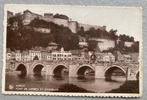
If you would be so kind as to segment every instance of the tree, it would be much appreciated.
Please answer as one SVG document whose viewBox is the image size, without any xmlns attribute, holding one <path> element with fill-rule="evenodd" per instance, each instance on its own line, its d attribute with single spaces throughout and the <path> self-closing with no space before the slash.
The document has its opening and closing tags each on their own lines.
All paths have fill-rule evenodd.
<svg viewBox="0 0 147 100">
<path fill-rule="evenodd" d="M 85 34 L 84 27 L 80 27 L 80 28 L 77 33 L 79 35 L 85 37 Z"/>
<path fill-rule="evenodd" d="M 134 37 L 131 37 L 127 35 L 123 34 L 121 35 L 119 35 L 119 39 L 122 41 L 133 42 L 134 42 Z"/>
<path fill-rule="evenodd" d="M 89 51 L 94 51 L 96 49 L 97 45 L 97 41 L 93 40 L 89 40 L 88 43 L 88 47 Z"/>
<path fill-rule="evenodd" d="M 21 14 L 17 14 L 17 15 L 8 19 L 8 24 L 6 25 L 10 25 L 10 28 L 14 27 L 14 23 L 18 22 L 17 23 L 17 26 L 20 26 L 17 28 L 22 28 L 23 25 L 22 20 L 22 15 Z"/>
<path fill-rule="evenodd" d="M 79 49 L 79 40 L 78 36 L 74 34 L 74 35 L 71 36 L 70 42 L 70 46 L 69 50 L 74 50 L 75 48 L 75 50 L 78 49 Z"/>
<path fill-rule="evenodd" d="M 112 40 L 117 40 L 118 36 L 116 35 L 117 31 L 118 30 L 113 30 L 112 28 L 109 32 L 109 35 Z"/>
</svg>

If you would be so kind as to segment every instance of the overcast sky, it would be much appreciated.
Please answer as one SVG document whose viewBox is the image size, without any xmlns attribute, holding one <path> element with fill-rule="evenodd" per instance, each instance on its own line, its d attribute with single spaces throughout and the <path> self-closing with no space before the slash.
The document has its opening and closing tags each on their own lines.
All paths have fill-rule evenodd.
<svg viewBox="0 0 147 100">
<path fill-rule="evenodd" d="M 116 29 L 119 31 L 116 33 L 121 34 L 126 34 L 132 36 L 134 36 L 135 40 L 142 40 L 142 9 L 138 7 L 112 7 L 104 6 L 106 7 L 98 6 L 75 6 L 65 5 L 67 6 L 61 5 L 33 5 L 25 4 L 27 5 L 18 4 L 12 5 L 6 5 L 5 7 L 5 11 L 7 10 L 11 11 L 15 13 L 22 12 L 27 9 L 31 11 L 32 12 L 37 13 L 43 15 L 43 13 L 50 13 L 57 14 L 55 13 L 64 14 L 71 18 L 72 20 L 77 21 L 81 23 L 95 25 L 101 26 L 105 25 L 106 26 L 108 31 L 111 29 Z"/>
</svg>

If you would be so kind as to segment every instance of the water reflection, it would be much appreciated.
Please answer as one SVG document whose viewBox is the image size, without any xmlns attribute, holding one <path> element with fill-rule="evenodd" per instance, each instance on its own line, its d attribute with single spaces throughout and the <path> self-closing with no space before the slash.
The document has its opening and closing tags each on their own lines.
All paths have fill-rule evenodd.
<svg viewBox="0 0 147 100">
<path fill-rule="evenodd" d="M 59 75 L 55 75 L 52 77 L 56 80 L 65 80 L 66 77 L 64 77 Z"/>
<path fill-rule="evenodd" d="M 9 90 L 8 85 L 9 87 L 9 84 L 17 85 L 21 84 L 25 84 L 25 87 L 30 88 L 39 88 L 37 87 L 46 88 L 54 88 L 56 89 L 60 87 L 61 85 L 65 84 L 69 83 L 67 84 L 72 84 L 85 89 L 90 91 L 97 92 L 104 92 L 109 91 L 113 89 L 119 88 L 119 86 L 123 84 L 125 81 L 125 77 L 120 77 L 120 78 L 118 77 L 119 80 L 117 81 L 107 81 L 104 79 L 95 79 L 94 76 L 90 76 L 86 75 L 87 76 L 82 76 L 82 75 L 77 78 L 69 77 L 67 75 L 63 75 L 59 76 L 60 75 L 49 76 L 48 74 L 48 76 L 43 74 L 41 75 L 29 75 L 25 77 L 23 76 L 18 76 L 18 74 L 7 73 L 6 78 L 6 90 Z"/>
<path fill-rule="evenodd" d="M 26 78 L 26 74 L 19 74 L 18 77 L 22 79 Z"/>
</svg>

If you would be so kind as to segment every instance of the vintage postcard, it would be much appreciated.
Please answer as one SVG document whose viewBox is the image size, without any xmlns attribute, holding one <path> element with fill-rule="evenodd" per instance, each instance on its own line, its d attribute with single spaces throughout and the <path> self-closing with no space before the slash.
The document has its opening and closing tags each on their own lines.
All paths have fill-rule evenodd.
<svg viewBox="0 0 147 100">
<path fill-rule="evenodd" d="M 142 59 L 142 7 L 128 7 L 106 6 L 93 6 L 59 5 L 47 5 L 17 4 L 6 4 L 4 8 L 4 54 L 3 61 L 4 63 L 3 68 L 2 91 L 5 94 L 34 95 L 66 96 L 79 96 L 102 97 L 140 97 L 142 94 L 142 68 L 143 64 Z"/>
</svg>

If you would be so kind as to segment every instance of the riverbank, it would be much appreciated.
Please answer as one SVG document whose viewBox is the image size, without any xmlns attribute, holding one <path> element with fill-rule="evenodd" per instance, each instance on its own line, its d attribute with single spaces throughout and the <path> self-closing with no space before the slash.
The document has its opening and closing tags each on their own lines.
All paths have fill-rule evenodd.
<svg viewBox="0 0 147 100">
<path fill-rule="evenodd" d="M 126 82 L 118 88 L 117 89 L 113 89 L 110 91 L 104 93 L 139 93 L 139 81 L 130 81 Z M 83 88 L 76 86 L 78 85 L 68 84 L 69 83 L 61 85 L 58 89 L 51 91 L 54 92 L 68 92 L 71 93 L 69 92 L 76 93 L 96 93 L 93 91 L 89 91 Z M 7 88 L 8 87 L 7 85 L 6 90 L 11 91 L 13 91 Z M 18 90 L 21 91 L 23 90 Z M 27 90 L 30 91 L 32 90 Z"/>
<path fill-rule="evenodd" d="M 117 89 L 114 89 L 110 91 L 106 92 L 107 93 L 139 93 L 139 81 L 127 81 Z"/>
<path fill-rule="evenodd" d="M 118 88 L 117 89 L 113 89 L 105 93 L 139 93 L 139 81 L 126 81 L 125 83 Z M 86 89 L 76 86 L 78 85 L 68 84 L 64 84 L 60 86 L 58 91 L 56 92 L 73 92 L 88 93 L 94 93 L 94 92 L 86 90 Z"/>
</svg>

